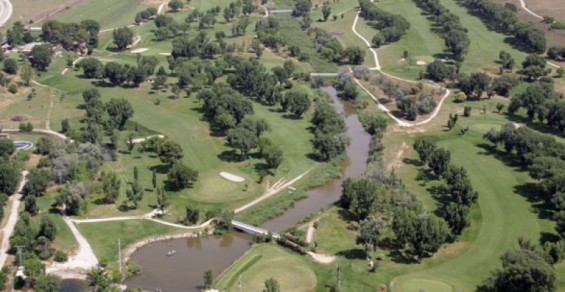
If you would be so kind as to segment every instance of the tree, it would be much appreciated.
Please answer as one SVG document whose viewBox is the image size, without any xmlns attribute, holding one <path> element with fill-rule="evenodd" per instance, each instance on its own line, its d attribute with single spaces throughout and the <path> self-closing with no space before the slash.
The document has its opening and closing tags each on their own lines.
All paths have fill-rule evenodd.
<svg viewBox="0 0 565 292">
<path fill-rule="evenodd" d="M 44 193 L 48 186 L 51 179 L 49 171 L 45 169 L 34 169 L 30 171 L 27 177 L 27 181 L 23 190 L 23 193 L 27 196 L 34 196 L 39 197 Z"/>
<path fill-rule="evenodd" d="M 52 241 L 54 240 L 56 236 L 58 231 L 56 226 L 52 219 L 49 217 L 45 216 L 41 218 L 40 228 L 39 231 L 38 236 L 43 236 L 47 238 Z"/>
<path fill-rule="evenodd" d="M 398 242 L 403 245 L 407 244 L 418 260 L 428 255 L 437 251 L 450 235 L 450 231 L 445 221 L 434 215 L 425 213 L 417 214 L 407 209 L 403 208 L 398 210 L 394 215 L 392 228 L 396 235 Z"/>
<path fill-rule="evenodd" d="M 275 172 L 283 160 L 283 152 L 281 148 L 277 145 L 273 145 L 267 149 L 263 152 L 263 155 L 269 168 L 274 170 Z"/>
<path fill-rule="evenodd" d="M 29 86 L 30 84 L 30 82 L 34 74 L 34 70 L 33 69 L 28 63 L 24 63 L 21 67 L 20 72 L 20 77 L 22 81 L 25 86 Z"/>
<path fill-rule="evenodd" d="M 108 203 L 113 203 L 119 196 L 121 184 L 120 180 L 115 172 L 110 171 L 102 173 L 102 189 L 105 195 L 104 200 Z"/>
<path fill-rule="evenodd" d="M 450 163 L 450 157 L 451 159 L 450 153 L 449 151 L 443 148 L 436 148 L 431 154 L 429 158 L 428 166 L 429 166 L 437 177 L 442 176 L 447 170 Z"/>
<path fill-rule="evenodd" d="M 346 179 L 342 185 L 342 194 L 340 198 L 340 202 L 341 206 L 351 212 L 356 217 L 359 222 L 367 218 L 377 210 L 379 203 L 383 198 L 384 194 L 384 187 L 375 180 L 363 177 L 356 179 Z"/>
<path fill-rule="evenodd" d="M 418 154 L 421 162 L 425 164 L 426 163 L 428 163 L 430 159 L 432 154 L 437 148 L 437 146 L 433 143 L 429 141 L 422 138 L 417 138 L 414 144 L 414 149 Z"/>
<path fill-rule="evenodd" d="M 426 68 L 426 77 L 434 81 L 439 82 L 451 77 L 451 70 L 440 60 L 435 59 L 435 61 L 429 64 Z"/>
<path fill-rule="evenodd" d="M 12 194 L 16 191 L 20 178 L 19 171 L 16 166 L 9 162 L 0 162 L 0 193 Z"/>
<path fill-rule="evenodd" d="M 189 224 L 194 224 L 198 223 L 200 217 L 200 213 L 199 209 L 190 207 L 187 207 L 186 210 L 186 222 Z"/>
<path fill-rule="evenodd" d="M 501 69 L 504 70 L 504 69 L 511 70 L 513 69 L 515 61 L 511 54 L 503 50 L 499 53 L 499 62 L 501 65 Z"/>
<path fill-rule="evenodd" d="M 5 73 L 10 74 L 16 74 L 18 69 L 18 66 L 16 60 L 11 58 L 6 58 L 3 62 L 3 69 Z"/>
<path fill-rule="evenodd" d="M 49 275 L 45 275 L 39 276 L 35 282 L 34 289 L 35 291 L 48 292 L 56 292 L 60 291 L 61 285 L 61 278 L 55 275 L 47 274 Z"/>
<path fill-rule="evenodd" d="M 156 171 L 154 168 L 152 171 L 152 185 L 154 190 L 158 189 L 157 188 L 157 178 Z"/>
<path fill-rule="evenodd" d="M 32 195 L 30 195 L 25 197 L 25 211 L 32 215 L 37 215 L 39 210 L 39 207 L 37 206 L 36 197 Z"/>
<path fill-rule="evenodd" d="M 174 12 L 177 12 L 183 8 L 184 6 L 184 4 L 182 0 L 172 0 L 168 3 L 168 7 Z"/>
<path fill-rule="evenodd" d="M 371 257 L 369 255 L 370 250 L 376 251 L 382 230 L 384 228 L 385 222 L 379 218 L 370 216 L 360 222 L 359 233 L 356 240 L 357 244 L 361 244 L 364 245 L 367 257 L 367 258 Z"/>
<path fill-rule="evenodd" d="M 181 146 L 175 142 L 171 140 L 167 140 L 159 145 L 158 149 L 157 154 L 161 161 L 162 162 L 170 165 L 180 160 L 184 157 L 183 150 Z"/>
<path fill-rule="evenodd" d="M 49 138 L 43 136 L 39 138 L 35 146 L 36 146 L 36 152 L 39 154 L 43 155 L 47 155 L 51 152 L 53 148 L 53 144 Z"/>
<path fill-rule="evenodd" d="M 277 280 L 276 279 L 271 277 L 272 278 L 266 279 L 264 285 L 265 285 L 265 289 L 264 287 L 263 292 L 279 292 L 281 291 L 280 286 Z"/>
<path fill-rule="evenodd" d="M 7 159 L 8 158 L 14 153 L 16 149 L 12 140 L 11 139 L 3 138 L 4 139 L 0 139 L 0 157 Z"/>
<path fill-rule="evenodd" d="M 461 234 L 462 230 L 470 224 L 469 209 L 466 205 L 452 202 L 445 208 L 444 217 L 454 235 L 458 235 Z"/>
<path fill-rule="evenodd" d="M 113 41 L 117 48 L 121 51 L 125 49 L 129 45 L 133 43 L 133 31 L 129 28 L 127 27 L 124 27 L 120 28 L 114 29 L 113 34 Z"/>
<path fill-rule="evenodd" d="M 129 101 L 123 98 L 112 98 L 109 102 L 105 104 L 106 111 L 108 112 L 109 117 L 109 121 L 112 127 L 112 128 L 116 128 L 122 130 L 126 124 L 127 120 L 133 117 L 134 111 L 132 106 Z"/>
<path fill-rule="evenodd" d="M 296 91 L 291 91 L 287 92 L 282 104 L 284 112 L 288 110 L 292 112 L 297 118 L 301 118 L 302 114 L 308 111 L 311 105 L 310 99 L 307 93 L 294 90 Z"/>
<path fill-rule="evenodd" d="M 156 189 L 157 195 L 157 204 L 160 210 L 163 212 L 168 202 L 164 188 L 160 187 Z"/>
<path fill-rule="evenodd" d="M 24 258 L 23 262 L 24 270 L 24 274 L 30 279 L 25 280 L 34 283 L 40 276 L 44 275 L 45 271 L 45 264 L 44 264 L 37 258 L 38 257 L 34 255 L 26 258 Z"/>
<path fill-rule="evenodd" d="M 96 58 L 87 58 L 83 60 L 77 65 L 83 70 L 84 77 L 89 78 L 102 78 L 102 77 L 104 73 L 104 67 L 100 61 Z"/>
<path fill-rule="evenodd" d="M 556 217 L 556 230 L 560 236 L 564 239 L 565 239 L 565 211 L 561 211 Z"/>
<path fill-rule="evenodd" d="M 322 13 L 324 22 L 326 22 L 328 19 L 331 13 L 331 8 L 327 2 L 323 4 L 322 9 Z"/>
<path fill-rule="evenodd" d="M 46 71 L 51 62 L 52 53 L 50 45 L 35 45 L 31 51 L 30 56 L 30 61 L 33 67 L 40 71 Z"/>
<path fill-rule="evenodd" d="M 241 151 L 241 159 L 243 160 L 247 159 L 247 156 L 250 150 L 255 149 L 258 145 L 258 139 L 256 133 L 242 127 L 238 127 L 228 131 L 227 139 L 230 146 L 237 149 Z"/>
<path fill-rule="evenodd" d="M 206 270 L 204 274 L 204 284 L 206 289 L 211 289 L 215 280 L 215 276 L 214 271 L 210 268 Z"/>
<path fill-rule="evenodd" d="M 490 277 L 484 282 L 481 291 L 506 291 L 510 292 L 527 291 L 555 291 L 555 286 L 556 276 L 553 268 L 548 261 L 547 256 L 540 248 L 526 241 L 519 239 L 519 248 L 507 252 L 501 256 L 502 265 L 502 269 L 498 269 L 492 272 Z"/>
<path fill-rule="evenodd" d="M 194 182 L 196 182 L 198 175 L 197 171 L 187 166 L 180 162 L 177 162 L 173 164 L 168 173 L 168 180 L 171 185 L 174 189 L 179 190 L 186 188 L 191 187 Z"/>
<path fill-rule="evenodd" d="M 140 184 L 136 181 L 135 180 L 127 190 L 126 192 L 127 200 L 132 203 L 133 203 L 134 207 L 134 209 L 137 208 L 138 202 L 142 200 L 143 198 L 144 193 L 143 189 Z"/>
</svg>

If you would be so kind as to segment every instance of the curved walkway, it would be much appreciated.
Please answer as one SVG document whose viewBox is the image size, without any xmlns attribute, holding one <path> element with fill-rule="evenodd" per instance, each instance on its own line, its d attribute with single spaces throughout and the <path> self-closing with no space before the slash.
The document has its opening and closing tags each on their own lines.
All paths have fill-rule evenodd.
<svg viewBox="0 0 565 292">
<path fill-rule="evenodd" d="M 535 17 L 539 19 L 543 19 L 543 17 L 535 13 L 526 7 L 526 4 L 524 0 L 520 0 L 521 8 L 525 10 L 526 12 Z"/>
<path fill-rule="evenodd" d="M 401 127 L 412 127 L 427 124 L 436 117 L 440 110 L 442 105 L 446 98 L 450 95 L 451 91 L 436 84 L 431 84 L 423 83 L 424 85 L 445 90 L 445 93 L 431 115 L 426 120 L 415 123 L 406 122 L 393 115 L 389 109 L 379 102 L 378 98 L 373 95 L 369 90 L 362 85 L 360 81 L 354 78 L 355 82 L 377 103 L 379 109 L 387 114 L 391 118 L 397 122 Z M 372 53 L 374 57 L 375 63 L 375 67 L 369 69 L 378 71 L 382 74 L 389 77 L 397 80 L 415 84 L 421 83 L 412 80 L 406 79 L 392 75 L 382 71 L 376 50 L 372 47 L 370 42 L 364 37 L 356 31 L 356 25 L 358 21 L 361 10 L 359 10 L 356 15 L 351 29 L 353 33 L 357 36 L 366 44 L 368 48 Z"/>
<path fill-rule="evenodd" d="M 0 0 L 0 27 L 2 27 L 10 18 L 13 12 L 13 8 L 11 3 L 10 0 Z"/>
<path fill-rule="evenodd" d="M 0 269 L 4 266 L 8 256 L 7 252 L 9 248 L 9 240 L 12 234 L 16 224 L 18 217 L 18 209 L 21 202 L 22 197 L 22 193 L 21 193 L 26 182 L 27 171 L 24 171 L 20 174 L 22 175 L 22 179 L 15 193 L 10 197 L 11 205 L 9 216 L 5 226 L 2 230 L 2 240 L 0 246 Z"/>
<path fill-rule="evenodd" d="M 70 139 L 65 135 L 52 130 L 44 129 L 33 129 L 32 132 L 46 134 L 54 136 L 62 139 L 65 140 Z M 19 132 L 21 131 L 18 129 L 2 129 L 2 132 L 12 133 Z"/>
</svg>

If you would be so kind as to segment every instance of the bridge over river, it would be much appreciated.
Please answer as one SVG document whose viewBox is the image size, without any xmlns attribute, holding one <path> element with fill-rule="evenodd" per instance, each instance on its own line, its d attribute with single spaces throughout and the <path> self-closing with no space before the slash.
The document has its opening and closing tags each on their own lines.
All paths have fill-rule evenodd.
<svg viewBox="0 0 565 292">
<path fill-rule="evenodd" d="M 251 234 L 258 234 L 267 235 L 271 233 L 272 237 L 276 239 L 280 239 L 280 235 L 278 233 L 270 232 L 271 231 L 265 229 L 248 224 L 239 221 L 233 220 L 232 219 L 231 223 L 234 228 L 241 231 Z"/>
</svg>

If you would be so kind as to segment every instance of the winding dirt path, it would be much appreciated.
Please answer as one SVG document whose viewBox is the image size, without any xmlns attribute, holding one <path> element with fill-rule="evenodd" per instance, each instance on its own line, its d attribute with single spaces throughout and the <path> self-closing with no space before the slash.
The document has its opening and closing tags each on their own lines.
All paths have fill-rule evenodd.
<svg viewBox="0 0 565 292">
<path fill-rule="evenodd" d="M 13 8 L 11 3 L 10 0 L 0 0 L 0 27 L 2 27 L 10 18 L 13 12 Z"/>
<path fill-rule="evenodd" d="M 11 207 L 8 219 L 5 226 L 2 230 L 2 240 L 0 246 L 0 269 L 4 266 L 8 256 L 7 252 L 9 248 L 9 240 L 12 234 L 16 224 L 18 217 L 18 209 L 20 205 L 22 197 L 22 190 L 25 185 L 28 172 L 24 171 L 20 174 L 22 175 L 22 179 L 16 191 L 10 198 L 11 203 Z"/>
<path fill-rule="evenodd" d="M 527 9 L 526 4 L 524 0 L 520 0 L 521 8 L 525 10 L 526 12 L 535 17 L 541 20 L 543 19 L 543 17 L 535 13 L 528 8 Z"/>
<path fill-rule="evenodd" d="M 436 84 L 422 83 L 426 86 L 438 88 L 445 90 L 445 93 L 431 115 L 426 120 L 416 123 L 412 123 L 404 121 L 400 119 L 393 115 L 389 109 L 379 102 L 378 98 L 373 95 L 369 90 L 362 85 L 360 81 L 354 78 L 355 82 L 377 103 L 379 109 L 387 114 L 391 118 L 397 122 L 401 127 L 412 127 L 427 124 L 436 117 L 440 110 L 442 105 L 446 98 L 450 95 L 451 91 Z M 356 31 L 356 25 L 358 21 L 361 11 L 360 9 L 357 13 L 352 26 L 352 32 L 362 40 L 366 44 L 373 55 L 375 60 L 375 67 L 369 69 L 372 70 L 378 71 L 382 74 L 389 77 L 397 80 L 415 84 L 421 83 L 415 81 L 395 76 L 387 73 L 383 71 L 378 58 L 378 54 L 374 48 L 372 48 L 371 43 L 364 37 Z"/>
</svg>

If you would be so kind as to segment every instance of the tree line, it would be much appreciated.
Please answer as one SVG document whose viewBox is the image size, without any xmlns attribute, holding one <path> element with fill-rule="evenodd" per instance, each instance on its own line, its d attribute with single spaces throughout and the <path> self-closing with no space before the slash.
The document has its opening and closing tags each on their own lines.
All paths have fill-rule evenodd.
<svg viewBox="0 0 565 292">
<path fill-rule="evenodd" d="M 355 46 L 344 48 L 338 40 L 328 32 L 320 28 L 314 28 L 311 33 L 314 37 L 314 42 L 318 52 L 324 58 L 334 63 L 343 64 L 360 65 L 364 62 L 365 52 L 362 48 Z"/>
<path fill-rule="evenodd" d="M 435 21 L 436 25 L 443 28 L 441 35 L 444 39 L 446 47 L 451 51 L 454 59 L 459 62 L 462 62 L 466 54 L 467 54 L 470 43 L 467 33 L 467 29 L 463 27 L 458 16 L 451 12 L 437 0 L 414 0 L 418 6 L 431 15 Z"/>
<path fill-rule="evenodd" d="M 77 67 L 83 69 L 83 77 L 90 79 L 108 80 L 111 85 L 118 86 L 127 86 L 131 85 L 137 87 L 149 76 L 154 74 L 158 61 L 155 56 L 139 56 L 137 62 L 137 66 L 132 66 L 128 64 L 122 64 L 115 62 L 109 62 L 104 64 L 96 58 L 86 58 L 78 63 Z"/>
<path fill-rule="evenodd" d="M 504 5 L 496 3 L 491 0 L 465 0 L 458 2 L 467 7 L 477 16 L 481 18 L 486 25 L 495 30 L 507 34 L 514 35 L 515 39 L 521 44 L 518 48 L 524 51 L 541 54 L 545 52 L 546 48 L 546 39 L 545 34 L 542 30 L 535 28 L 533 24 L 519 21 L 515 11 Z"/>
<path fill-rule="evenodd" d="M 79 50 L 86 45 L 90 53 L 94 47 L 98 47 L 98 34 L 100 30 L 100 24 L 94 20 L 84 20 L 79 23 L 64 23 L 54 20 L 47 20 L 42 26 L 42 36 L 43 41 L 48 42 L 54 45 L 60 45 L 67 50 Z"/>
<path fill-rule="evenodd" d="M 380 9 L 369 0 L 359 0 L 359 3 L 361 11 L 361 16 L 367 20 L 372 21 L 377 21 L 375 26 L 379 31 L 372 39 L 372 44 L 377 47 L 379 47 L 384 44 L 398 41 L 406 32 L 410 27 L 410 23 L 402 16 L 397 14 L 393 14 Z"/>
<path fill-rule="evenodd" d="M 545 202 L 542 207 L 548 211 L 551 219 L 555 220 L 556 224 L 555 229 L 559 237 L 545 241 L 542 246 L 531 243 L 523 239 L 518 240 L 518 248 L 507 252 L 501 257 L 502 263 L 502 269 L 494 270 L 491 275 L 482 285 L 485 291 L 530 291 L 537 290 L 551 291 L 555 289 L 556 276 L 552 265 L 559 263 L 565 258 L 565 146 L 557 141 L 551 136 L 538 133 L 526 127 L 517 127 L 511 123 L 507 123 L 499 130 L 492 129 L 482 136 L 497 146 L 502 146 L 508 158 L 516 162 L 529 171 L 531 177 L 538 181 L 534 194 Z"/>
<path fill-rule="evenodd" d="M 418 138 L 415 142 L 413 146 L 423 164 L 427 164 L 436 177 L 443 179 L 444 183 L 443 189 L 446 194 L 444 200 L 441 200 L 442 204 L 440 212 L 442 217 L 446 220 L 454 236 L 460 235 L 464 228 L 470 225 L 470 220 L 469 213 L 470 207 L 478 200 L 478 193 L 474 190 L 467 172 L 465 168 L 457 166 L 451 165 L 451 153 L 447 150 L 443 148 L 438 148 L 434 143 L 422 138 Z"/>
</svg>

